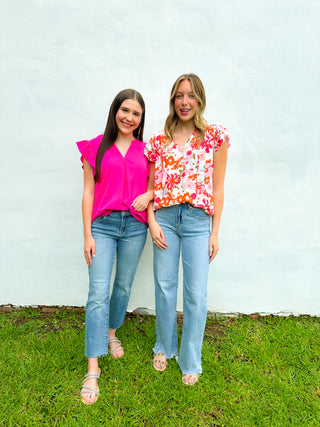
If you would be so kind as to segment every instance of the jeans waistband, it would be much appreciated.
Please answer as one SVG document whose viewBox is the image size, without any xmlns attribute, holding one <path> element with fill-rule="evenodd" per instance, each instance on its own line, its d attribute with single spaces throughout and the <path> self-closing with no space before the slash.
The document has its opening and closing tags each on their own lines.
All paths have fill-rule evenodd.
<svg viewBox="0 0 320 427">
<path fill-rule="evenodd" d="M 129 210 L 112 210 L 109 215 L 118 216 L 123 217 L 130 216 L 131 214 Z"/>
</svg>

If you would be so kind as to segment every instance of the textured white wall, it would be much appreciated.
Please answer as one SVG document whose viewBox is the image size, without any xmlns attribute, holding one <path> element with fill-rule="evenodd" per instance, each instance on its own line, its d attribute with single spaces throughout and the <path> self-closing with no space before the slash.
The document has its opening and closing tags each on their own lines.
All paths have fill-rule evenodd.
<svg viewBox="0 0 320 427">
<path fill-rule="evenodd" d="M 96 136 L 103 131 L 110 102 L 118 91 L 127 87 L 137 88 L 143 94 L 147 107 L 145 140 L 162 128 L 167 114 L 169 93 L 173 82 L 180 73 L 195 72 L 201 77 L 206 87 L 208 102 L 206 117 L 208 121 L 223 124 L 231 131 L 231 147 L 226 180 L 226 198 L 220 238 L 221 250 L 210 272 L 208 310 L 218 312 L 272 312 L 320 314 L 319 145 L 319 74 L 320 70 L 319 43 L 319 0 L 259 0 L 185 2 L 181 0 L 139 1 L 30 0 L 0 0 L 1 40 L 1 156 L 1 275 L 0 304 L 33 305 L 85 305 L 87 291 L 87 272 L 82 253 L 82 227 L 81 214 L 82 172 L 75 141 Z M 151 244 L 148 240 L 136 277 L 129 309 L 142 306 L 154 309 Z"/>
</svg>

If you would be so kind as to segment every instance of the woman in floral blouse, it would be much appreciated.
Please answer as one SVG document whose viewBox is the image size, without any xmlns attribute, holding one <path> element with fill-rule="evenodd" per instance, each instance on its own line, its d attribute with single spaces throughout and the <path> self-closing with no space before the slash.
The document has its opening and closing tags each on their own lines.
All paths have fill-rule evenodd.
<svg viewBox="0 0 320 427">
<path fill-rule="evenodd" d="M 207 124 L 203 117 L 206 104 L 204 87 L 199 77 L 193 74 L 186 74 L 179 77 L 173 85 L 170 100 L 170 111 L 163 132 L 151 138 L 145 149 L 149 161 L 154 162 L 155 172 L 155 190 L 154 203 L 148 203 L 148 219 L 151 235 L 154 245 L 154 267 L 156 306 L 156 343 L 154 349 L 153 365 L 156 370 L 163 371 L 169 358 L 176 357 L 183 374 L 182 380 L 185 384 L 192 385 L 198 381 L 198 375 L 202 373 L 201 360 L 201 351 L 207 312 L 207 285 L 209 265 L 219 251 L 218 234 L 224 199 L 224 182 L 229 142 L 228 131 L 221 126 Z M 176 309 L 180 250 L 182 255 L 183 275 L 183 326 L 180 350 L 178 354 L 176 318 Z"/>
</svg>

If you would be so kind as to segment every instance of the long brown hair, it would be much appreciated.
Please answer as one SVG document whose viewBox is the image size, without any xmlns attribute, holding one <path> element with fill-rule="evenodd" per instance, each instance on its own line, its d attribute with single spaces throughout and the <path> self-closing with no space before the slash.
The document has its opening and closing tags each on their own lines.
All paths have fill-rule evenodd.
<svg viewBox="0 0 320 427">
<path fill-rule="evenodd" d="M 206 99 L 205 90 L 203 85 L 199 77 L 194 74 L 190 73 L 181 75 L 175 82 L 172 88 L 170 97 L 169 106 L 169 114 L 166 120 L 165 125 L 165 133 L 167 140 L 167 146 L 172 140 L 174 131 L 178 123 L 178 117 L 175 110 L 175 98 L 177 90 L 179 85 L 182 81 L 187 80 L 190 82 L 193 92 L 198 102 L 198 107 L 196 113 L 194 117 L 194 122 L 195 126 L 199 133 L 198 145 L 203 141 L 205 135 L 205 131 L 207 123 L 203 117 L 203 115 L 206 105 Z"/>
<path fill-rule="evenodd" d="M 145 115 L 145 104 L 142 95 L 137 91 L 133 89 L 126 89 L 119 92 L 114 99 L 110 107 L 109 112 L 108 118 L 106 126 L 103 137 L 100 143 L 96 158 L 95 165 L 95 170 L 96 170 L 94 178 L 96 183 L 99 179 L 101 168 L 101 163 L 105 153 L 115 142 L 118 136 L 118 130 L 115 117 L 122 103 L 127 99 L 132 99 L 138 101 L 142 109 L 141 121 L 138 128 L 134 130 L 133 134 L 135 138 L 139 140 L 143 140 L 143 134 Z"/>
</svg>

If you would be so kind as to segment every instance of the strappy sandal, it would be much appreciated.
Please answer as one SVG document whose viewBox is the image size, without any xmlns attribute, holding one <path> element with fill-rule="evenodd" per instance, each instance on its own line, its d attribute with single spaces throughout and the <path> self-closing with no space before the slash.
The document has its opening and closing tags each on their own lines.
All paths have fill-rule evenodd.
<svg viewBox="0 0 320 427">
<path fill-rule="evenodd" d="M 156 354 L 155 355 L 153 359 L 153 367 L 158 371 L 164 371 L 166 368 L 167 364 L 167 360 L 163 353 L 161 352 L 160 352 Z"/>
<path fill-rule="evenodd" d="M 101 371 L 100 367 L 98 373 L 89 373 L 85 375 L 85 378 L 82 383 L 82 388 L 80 392 L 82 402 L 85 404 L 91 405 L 95 403 L 97 401 L 99 394 L 99 388 L 97 385 L 97 389 L 85 385 L 86 381 L 90 379 L 96 378 L 98 380 L 100 377 Z M 96 397 L 95 401 L 91 402 L 86 401 L 82 395 L 86 393 L 91 393 L 95 395 Z"/>
<path fill-rule="evenodd" d="M 198 382 L 199 378 L 198 374 L 184 374 L 182 377 L 182 382 L 186 385 L 194 385 Z"/>
<path fill-rule="evenodd" d="M 124 353 L 123 355 L 119 357 L 115 357 L 113 356 L 114 354 L 115 353 L 122 350 L 123 351 L 124 351 L 120 341 L 117 337 L 112 337 L 114 338 L 110 338 L 108 344 L 109 344 L 110 354 L 114 359 L 118 359 L 122 357 L 123 357 Z M 110 343 L 113 343 L 111 342 L 115 342 L 118 344 L 111 348 Z"/>
</svg>

